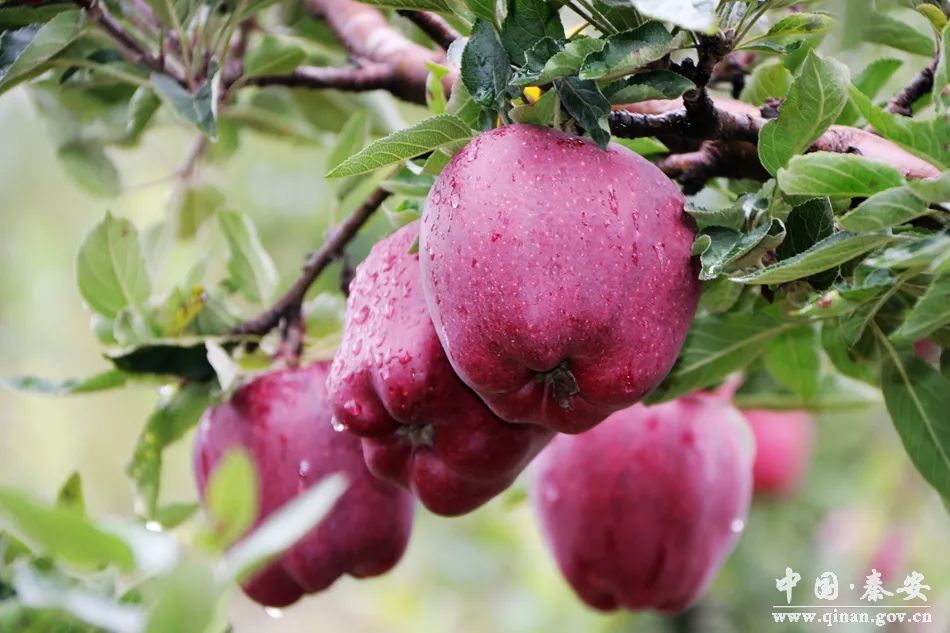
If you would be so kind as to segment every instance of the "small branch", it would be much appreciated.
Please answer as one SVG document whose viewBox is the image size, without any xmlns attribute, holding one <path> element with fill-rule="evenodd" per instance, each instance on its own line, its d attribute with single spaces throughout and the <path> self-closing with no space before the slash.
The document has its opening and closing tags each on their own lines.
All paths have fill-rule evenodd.
<svg viewBox="0 0 950 633">
<path fill-rule="evenodd" d="M 91 20 L 100 25 L 103 29 L 119 46 L 119 51 L 127 61 L 142 64 L 152 71 L 170 75 L 180 83 L 185 83 L 182 75 L 167 65 L 158 57 L 149 51 L 129 33 L 125 29 L 122 25 L 111 16 L 103 5 L 95 0 L 75 0 L 76 4 L 84 10 Z"/>
<path fill-rule="evenodd" d="M 407 10 L 401 9 L 396 12 L 411 21 L 417 26 L 439 46 L 446 50 L 461 35 L 445 20 L 436 14 L 423 11 Z"/>
<path fill-rule="evenodd" d="M 909 117 L 913 114 L 912 107 L 915 103 L 932 90 L 934 86 L 935 72 L 939 59 L 939 53 L 932 61 L 915 76 L 913 80 L 896 95 L 886 106 L 887 111 Z"/>
<path fill-rule="evenodd" d="M 424 92 L 420 95 L 414 87 L 408 87 L 403 84 L 399 75 L 393 66 L 383 63 L 369 63 L 353 68 L 315 67 L 311 66 L 299 67 L 288 75 L 272 75 L 252 77 L 242 81 L 247 85 L 266 86 L 278 85 L 316 89 L 331 88 L 339 90 L 359 92 L 380 89 L 388 90 L 397 96 L 413 103 L 425 104 Z"/>
<path fill-rule="evenodd" d="M 232 334 L 253 335 L 263 335 L 284 322 L 290 322 L 297 319 L 307 291 L 322 271 L 335 259 L 340 256 L 342 250 L 391 193 L 377 187 L 370 195 L 364 203 L 337 227 L 321 248 L 311 255 L 303 267 L 300 276 L 288 290 L 275 304 L 258 316 L 243 323 L 232 330 Z"/>
</svg>

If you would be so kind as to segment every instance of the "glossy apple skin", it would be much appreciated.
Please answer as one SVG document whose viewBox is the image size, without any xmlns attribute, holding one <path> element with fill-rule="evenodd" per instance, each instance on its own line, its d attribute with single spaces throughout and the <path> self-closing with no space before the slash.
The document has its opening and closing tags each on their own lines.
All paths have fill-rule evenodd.
<svg viewBox="0 0 950 633">
<path fill-rule="evenodd" d="M 377 243 L 358 268 L 350 287 L 343 341 L 334 360 L 327 387 L 335 419 L 363 439 L 363 451 L 370 470 L 377 476 L 411 489 L 426 507 L 437 514 L 452 516 L 470 512 L 507 488 L 553 434 L 542 427 L 509 424 L 497 418 L 463 382 L 457 377 L 443 351 L 430 318 L 421 287 L 418 253 L 409 253 L 417 238 L 419 227 L 416 221 Z"/>
<path fill-rule="evenodd" d="M 380 575 L 394 567 L 406 549 L 413 519 L 413 499 L 406 492 L 373 476 L 364 465 L 359 438 L 333 429 L 325 385 L 330 363 L 317 363 L 307 367 L 277 371 L 258 377 L 238 390 L 228 402 L 208 409 L 200 423 L 195 441 L 194 464 L 198 487 L 202 497 L 209 477 L 219 459 L 231 449 L 241 447 L 249 453 L 257 466 L 261 507 L 258 522 L 329 474 L 343 472 L 349 483 L 346 491 L 323 521 L 280 558 L 245 584 L 245 592 L 254 600 L 266 606 L 282 607 L 296 602 L 303 594 L 323 591 L 345 573 L 358 578 Z"/>
<path fill-rule="evenodd" d="M 814 420 L 806 411 L 780 411 L 755 409 L 743 411 L 754 435 L 756 447 L 756 457 L 753 471 L 754 489 L 757 494 L 782 496 L 792 493 L 797 489 L 806 470 L 811 456 L 814 432 Z"/>
<path fill-rule="evenodd" d="M 626 148 L 612 144 L 605 152 L 589 141 L 542 127 L 511 125 L 482 133 L 453 157 L 434 185 L 425 203 L 420 248 L 425 295 L 439 338 L 456 372 L 503 420 L 537 424 L 564 433 L 578 433 L 592 427 L 611 413 L 638 401 L 666 376 L 679 352 L 696 309 L 700 289 L 695 262 L 690 254 L 695 231 L 692 221 L 683 211 L 684 199 L 678 188 L 652 164 Z"/>
<path fill-rule="evenodd" d="M 612 415 L 597 427 L 581 435 L 558 435 L 539 457 L 531 497 L 545 540 L 563 574 L 580 598 L 592 607 L 606 611 L 618 609 L 678 612 L 687 608 L 700 597 L 736 543 L 747 516 L 751 496 L 752 440 L 740 413 L 722 395 L 698 394 L 650 407 L 639 404 Z"/>
</svg>

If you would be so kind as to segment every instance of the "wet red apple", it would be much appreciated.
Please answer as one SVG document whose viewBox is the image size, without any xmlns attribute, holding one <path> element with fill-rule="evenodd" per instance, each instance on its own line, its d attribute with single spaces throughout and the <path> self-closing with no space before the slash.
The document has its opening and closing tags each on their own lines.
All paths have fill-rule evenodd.
<svg viewBox="0 0 950 633">
<path fill-rule="evenodd" d="M 411 252 L 418 236 L 418 223 L 409 224 L 377 244 L 357 270 L 350 289 L 343 341 L 335 358 L 328 383 L 330 401 L 338 423 L 363 438 L 363 450 L 369 468 L 376 475 L 411 489 L 429 510 L 451 516 L 471 511 L 507 488 L 553 434 L 542 427 L 509 424 L 496 417 L 455 374 L 444 353 L 429 316 L 421 286 L 418 252 Z"/>
<path fill-rule="evenodd" d="M 673 365 L 693 317 L 699 294 L 698 274 L 690 254 L 694 233 L 693 223 L 683 212 L 684 199 L 678 188 L 650 162 L 618 144 L 601 151 L 594 143 L 550 129 L 524 125 L 511 125 L 482 133 L 456 154 L 437 179 L 426 201 L 421 234 L 421 263 L 427 301 L 438 335 L 456 372 L 503 420 L 538 424 L 557 431 L 576 434 L 592 427 L 611 413 L 637 401 L 657 386 Z"/>
<path fill-rule="evenodd" d="M 272 372 L 258 377 L 238 390 L 228 402 L 208 409 L 199 425 L 194 452 L 194 464 L 199 491 L 203 494 L 209 477 L 219 459 L 231 449 L 240 447 L 249 453 L 256 465 L 259 479 L 260 507 L 258 522 L 329 474 L 341 472 L 346 475 L 349 486 L 325 519 L 280 558 L 244 584 L 245 593 L 261 604 L 278 607 L 292 604 L 304 594 L 323 591 L 345 574 L 360 578 L 382 574 L 397 564 L 407 545 L 413 517 L 413 501 L 410 494 L 373 476 L 364 465 L 359 438 L 333 430 L 325 386 L 330 363 L 317 363 L 307 367 Z"/>
<path fill-rule="evenodd" d="M 811 455 L 814 431 L 814 421 L 807 412 L 798 410 L 780 411 L 757 409 L 743 411 L 755 437 L 756 451 L 753 474 L 755 492 L 768 495 L 782 495 L 791 493 L 797 488 L 807 468 Z"/>
<path fill-rule="evenodd" d="M 716 394 L 696 394 L 651 407 L 639 404 L 612 415 L 597 427 L 581 435 L 558 435 L 539 457 L 531 497 L 546 541 L 566 579 L 584 602 L 600 610 L 626 609 L 680 612 L 698 600 L 733 548 L 746 521 L 751 494 L 752 445 L 747 425 L 726 397 Z"/>
</svg>

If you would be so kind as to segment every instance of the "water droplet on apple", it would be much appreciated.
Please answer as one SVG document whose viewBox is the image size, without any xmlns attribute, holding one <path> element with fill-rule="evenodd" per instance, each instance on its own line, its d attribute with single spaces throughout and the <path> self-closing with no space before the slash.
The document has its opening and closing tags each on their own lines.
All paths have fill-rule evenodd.
<svg viewBox="0 0 950 633">
<path fill-rule="evenodd" d="M 308 475 L 311 466 L 309 461 L 305 459 L 300 461 L 298 468 L 298 473 L 299 477 L 304 478 Z"/>
<path fill-rule="evenodd" d="M 347 428 L 345 424 L 340 421 L 335 416 L 331 418 L 331 425 L 333 429 L 337 432 L 344 432 Z"/>
<path fill-rule="evenodd" d="M 730 527 L 731 531 L 736 534 L 740 533 L 744 530 L 745 526 L 744 520 L 740 518 L 736 518 L 731 522 Z"/>
<path fill-rule="evenodd" d="M 264 607 L 263 610 L 265 614 L 269 617 L 273 619 L 281 619 L 283 616 L 283 610 L 278 608 L 272 607 Z"/>
</svg>

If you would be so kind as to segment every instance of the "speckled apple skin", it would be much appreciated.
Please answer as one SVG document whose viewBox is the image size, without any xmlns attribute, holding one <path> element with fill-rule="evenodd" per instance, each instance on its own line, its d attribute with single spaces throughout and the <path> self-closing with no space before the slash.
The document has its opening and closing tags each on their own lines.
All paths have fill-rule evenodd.
<svg viewBox="0 0 950 633">
<path fill-rule="evenodd" d="M 412 525 L 414 500 L 408 493 L 371 475 L 364 464 L 359 437 L 333 430 L 325 386 L 330 363 L 318 363 L 302 368 L 277 371 L 263 375 L 237 390 L 230 402 L 208 409 L 199 424 L 194 450 L 194 467 L 201 496 L 216 463 L 229 450 L 240 446 L 250 454 L 258 469 L 261 505 L 258 522 L 329 474 L 343 472 L 349 486 L 325 519 L 284 555 L 245 584 L 245 592 L 256 601 L 267 606 L 282 607 L 296 602 L 303 594 L 324 591 L 345 573 L 358 578 L 380 575 L 395 566 L 406 549 Z"/>
<path fill-rule="evenodd" d="M 626 148 L 611 144 L 605 152 L 589 141 L 550 129 L 524 125 L 511 125 L 482 133 L 454 156 L 435 183 L 425 203 L 420 249 L 425 293 L 437 333 L 456 372 L 503 420 L 536 424 L 565 433 L 580 433 L 652 391 L 672 368 L 695 312 L 700 290 L 696 265 L 690 253 L 696 230 L 685 212 L 682 193 L 658 168 Z M 540 376 L 567 361 L 579 389 L 567 402 Z"/>
<path fill-rule="evenodd" d="M 343 340 L 334 360 L 327 387 L 336 421 L 363 438 L 363 451 L 370 470 L 378 476 L 411 489 L 427 508 L 440 515 L 453 516 L 469 512 L 506 489 L 553 434 L 542 427 L 509 424 L 497 418 L 455 374 L 443 351 L 430 318 L 422 291 L 418 253 L 410 253 L 420 230 L 416 221 L 377 243 L 358 268 L 350 288 Z M 427 426 L 428 439 L 420 442 L 420 435 Z"/>
<path fill-rule="evenodd" d="M 799 486 L 810 460 L 814 431 L 814 420 L 806 411 L 780 411 L 755 409 L 743 411 L 754 435 L 756 446 L 756 457 L 753 471 L 755 493 L 767 495 L 786 495 L 795 491 Z"/>
<path fill-rule="evenodd" d="M 699 394 L 651 407 L 639 404 L 609 416 L 602 424 L 579 436 L 559 435 L 539 457 L 530 495 L 545 539 L 565 577 L 582 600 L 600 610 L 626 609 L 680 612 L 699 599 L 735 545 L 747 516 L 751 494 L 752 447 L 750 433 L 740 413 L 721 395 Z"/>
</svg>

